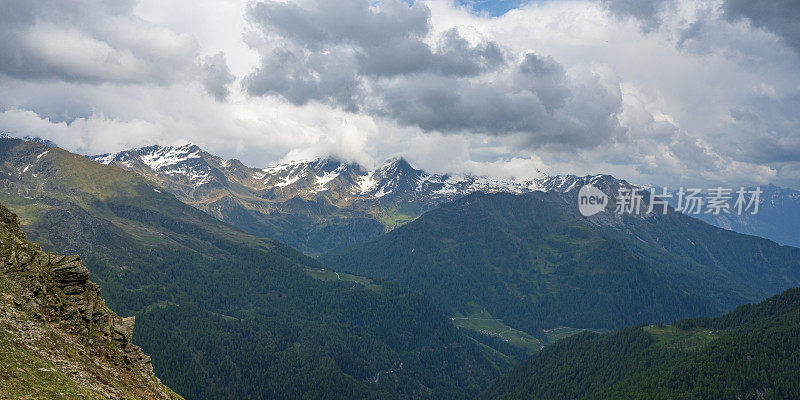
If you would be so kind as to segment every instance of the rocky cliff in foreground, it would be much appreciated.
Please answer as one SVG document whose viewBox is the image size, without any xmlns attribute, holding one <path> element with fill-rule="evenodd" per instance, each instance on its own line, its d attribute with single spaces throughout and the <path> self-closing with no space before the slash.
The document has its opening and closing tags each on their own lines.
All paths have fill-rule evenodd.
<svg viewBox="0 0 800 400">
<path fill-rule="evenodd" d="M 0 399 L 19 399 L 29 398 L 44 399 L 55 398 L 108 399 L 181 399 L 155 377 L 148 356 L 131 342 L 134 318 L 121 318 L 108 308 L 100 295 L 100 287 L 88 280 L 89 272 L 78 256 L 64 256 L 43 251 L 38 245 L 26 241 L 17 216 L 0 204 Z"/>
</svg>

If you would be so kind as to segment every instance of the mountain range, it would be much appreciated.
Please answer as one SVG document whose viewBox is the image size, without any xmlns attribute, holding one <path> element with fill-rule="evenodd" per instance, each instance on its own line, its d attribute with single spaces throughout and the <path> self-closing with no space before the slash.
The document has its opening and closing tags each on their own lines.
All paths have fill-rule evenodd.
<svg viewBox="0 0 800 400">
<path fill-rule="evenodd" d="M 160 184 L 191 204 L 189 197 L 207 198 L 205 190 L 221 190 L 227 202 L 244 198 L 230 187 L 243 188 L 248 195 L 294 216 L 304 212 L 325 229 L 315 230 L 282 218 L 275 228 L 315 232 L 306 243 L 293 242 L 312 253 L 329 250 L 320 260 L 337 270 L 394 281 L 425 295 L 454 319 L 458 325 L 487 333 L 477 321 L 494 320 L 503 340 L 514 340 L 507 332 L 516 332 L 529 352 L 551 341 L 546 333 L 561 326 L 586 329 L 617 329 L 634 323 L 669 320 L 700 315 L 717 315 L 745 302 L 757 301 L 799 283 L 797 249 L 783 248 L 767 241 L 718 230 L 672 210 L 665 216 L 609 218 L 607 212 L 587 220 L 576 214 L 577 192 L 585 184 L 597 185 L 612 199 L 621 187 L 635 186 L 607 175 L 585 176 L 543 176 L 530 180 L 497 180 L 468 176 L 434 175 L 413 168 L 403 159 L 393 159 L 372 170 L 331 159 L 285 164 L 260 170 L 248 169 L 235 160 L 225 161 L 191 145 L 180 147 L 151 147 L 92 158 L 98 161 L 134 170 Z M 760 203 L 764 216 L 783 215 L 793 209 L 794 191 L 767 187 Z M 330 230 L 334 219 L 340 227 L 355 220 L 372 222 L 376 227 L 369 235 L 358 229 Z M 245 221 L 275 221 L 275 212 L 251 214 Z M 739 228 L 752 227 L 756 216 L 738 216 Z M 784 221 L 773 228 L 773 233 L 797 231 Z M 309 243 L 332 243 L 309 251 Z M 217 212 L 217 217 L 238 225 L 231 218 Z M 752 251 L 762 254 L 762 259 L 752 259 Z M 725 223 L 719 215 L 709 222 Z M 324 237 L 338 238 L 335 245 Z"/>
<path fill-rule="evenodd" d="M 800 191 L 771 185 L 757 187 L 762 192 L 759 196 L 759 205 L 757 214 L 752 214 L 752 211 L 742 213 L 741 215 L 735 212 L 727 213 L 722 212 L 718 214 L 710 213 L 703 213 L 692 216 L 718 227 L 746 234 L 764 237 L 779 243 L 796 247 L 800 247 L 800 232 L 797 228 L 797 224 L 800 219 Z M 671 205 L 676 206 L 677 198 L 673 197 L 669 199 Z M 755 191 L 755 187 L 748 187 L 748 192 Z M 739 188 L 731 188 L 735 193 Z"/>
<path fill-rule="evenodd" d="M 442 203 L 475 191 L 524 193 L 536 190 L 556 188 L 567 183 L 558 178 L 532 181 L 516 180 L 499 180 L 470 176 L 454 176 L 430 174 L 414 168 L 403 158 L 392 159 L 371 170 L 357 164 L 331 159 L 320 159 L 282 164 L 260 169 L 247 167 L 237 160 L 225 160 L 204 151 L 194 144 L 174 147 L 153 146 L 89 157 L 97 162 L 132 170 L 162 186 L 183 201 L 252 234 L 274 238 L 310 254 L 317 254 L 370 239 L 411 220 Z"/>
<path fill-rule="evenodd" d="M 20 140 L 30 141 L 42 144 L 48 147 L 60 147 L 56 143 L 50 140 L 46 139 L 36 136 L 31 136 L 27 135 L 19 138 Z M 14 136 L 6 132 L 0 132 L 0 139 L 14 139 Z"/>
<path fill-rule="evenodd" d="M 413 167 L 403 158 L 391 159 L 371 170 L 360 165 L 330 158 L 286 163 L 263 168 L 251 168 L 234 159 L 226 160 L 211 154 L 193 144 L 181 146 L 152 146 L 89 157 L 98 162 L 134 171 L 176 195 L 180 200 L 254 235 L 273 238 L 311 255 L 317 255 L 371 239 L 410 221 L 443 203 L 455 200 L 474 192 L 522 194 L 537 191 L 567 192 L 584 180 L 604 176 L 544 175 L 529 180 L 515 179 L 496 179 L 466 175 L 431 174 Z M 800 215 L 800 191 L 769 186 L 761 199 L 761 212 L 757 215 L 698 215 L 704 221 L 723 228 L 764 237 L 785 244 L 800 246 L 800 236 L 794 226 Z"/>
<path fill-rule="evenodd" d="M 95 280 L 103 288 L 107 303 L 120 314 L 136 316 L 137 329 L 133 341 L 150 355 L 156 372 L 170 388 L 190 399 L 259 398 L 462 398 L 474 396 L 510 366 L 512 360 L 464 335 L 445 315 L 423 297 L 389 283 L 333 273 L 314 260 L 274 240 L 248 235 L 182 202 L 152 182 L 131 171 L 99 164 L 78 155 L 30 141 L 0 139 L 0 201 L 19 216 L 24 232 L 46 250 L 79 255 Z"/>
</svg>

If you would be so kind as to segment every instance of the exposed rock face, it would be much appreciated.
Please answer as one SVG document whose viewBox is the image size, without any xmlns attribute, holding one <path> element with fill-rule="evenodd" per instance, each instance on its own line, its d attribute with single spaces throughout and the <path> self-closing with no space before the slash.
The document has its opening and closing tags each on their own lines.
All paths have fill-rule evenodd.
<svg viewBox="0 0 800 400">
<path fill-rule="evenodd" d="M 26 241 L 17 216 L 0 204 L 0 286 L 3 302 L 0 312 L 0 323 L 12 334 L 11 341 L 46 358 L 57 359 L 56 365 L 62 365 L 65 373 L 79 383 L 107 398 L 122 398 L 169 399 L 180 398 L 167 388 L 155 377 L 150 360 L 132 341 L 134 317 L 122 318 L 109 309 L 100 295 L 100 287 L 89 280 L 89 272 L 78 256 L 64 256 L 43 251 L 38 245 Z M 34 339 L 53 335 L 70 344 L 70 349 L 48 348 L 48 342 Z M 0 384 L 0 398 L 5 394 Z"/>
</svg>

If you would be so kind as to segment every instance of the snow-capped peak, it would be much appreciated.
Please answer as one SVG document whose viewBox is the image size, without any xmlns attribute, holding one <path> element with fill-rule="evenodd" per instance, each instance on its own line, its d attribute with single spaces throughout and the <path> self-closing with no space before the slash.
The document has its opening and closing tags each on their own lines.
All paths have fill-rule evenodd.
<svg viewBox="0 0 800 400">
<path fill-rule="evenodd" d="M 119 166 L 125 168 L 139 168 L 144 167 L 155 173 L 160 173 L 171 176 L 183 176 L 192 183 L 194 188 L 201 186 L 210 182 L 211 166 L 203 160 L 203 151 L 196 145 L 189 143 L 181 146 L 167 146 L 153 145 L 136 149 L 88 157 L 91 159 L 102 164 Z"/>
<path fill-rule="evenodd" d="M 226 160 L 210 155 L 194 144 L 179 146 L 150 146 L 137 149 L 91 157 L 94 161 L 136 170 L 144 175 L 161 176 L 191 182 L 194 188 L 212 182 L 212 176 L 218 177 L 217 182 L 222 185 L 227 185 L 229 181 L 237 182 L 259 193 L 265 191 L 281 199 L 299 195 L 308 198 L 333 190 L 341 190 L 344 197 L 356 201 L 385 201 L 438 203 L 455 199 L 476 191 L 491 193 L 504 192 L 519 194 L 535 191 L 547 191 L 568 192 L 586 183 L 601 184 L 608 175 L 578 177 L 573 175 L 549 176 L 543 174 L 533 179 L 500 179 L 469 175 L 432 174 L 415 168 L 403 158 L 392 158 L 369 170 L 357 164 L 330 158 L 319 158 L 308 160 L 287 162 L 260 169 L 246 167 L 237 161 Z"/>
</svg>

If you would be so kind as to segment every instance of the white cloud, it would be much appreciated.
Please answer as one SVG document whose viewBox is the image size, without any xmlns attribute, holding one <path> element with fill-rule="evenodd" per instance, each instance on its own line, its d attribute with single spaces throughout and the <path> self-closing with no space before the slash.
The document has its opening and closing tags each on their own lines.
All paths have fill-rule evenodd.
<svg viewBox="0 0 800 400">
<path fill-rule="evenodd" d="M 68 0 L 55 2 L 43 0 L 33 0 L 23 2 L 11 2 L 3 7 L 3 14 L 0 18 L 0 48 L 4 56 L 0 58 L 0 72 L 18 79 L 31 80 L 50 79 L 77 82 L 157 83 L 164 84 L 183 78 L 193 69 L 198 45 L 192 36 L 150 23 L 135 16 L 128 1 L 95 2 L 82 0 Z"/>
</svg>

